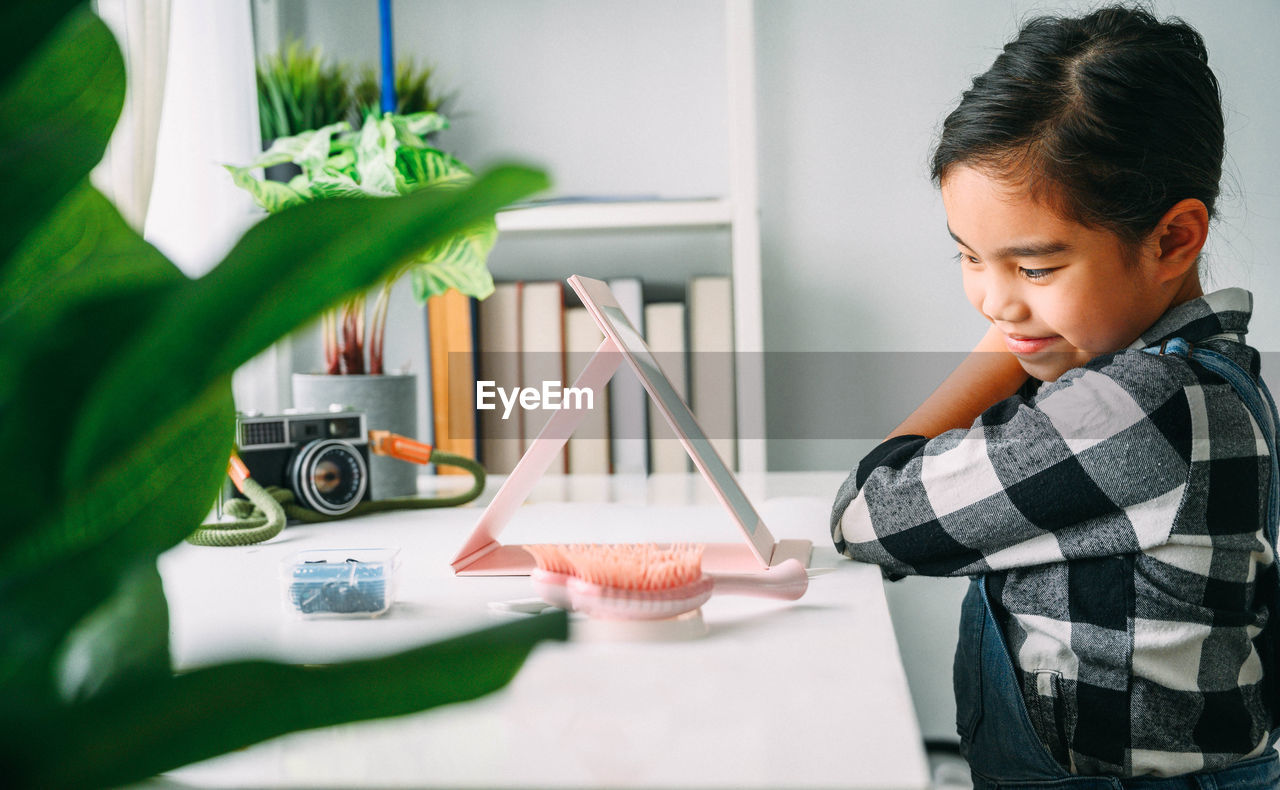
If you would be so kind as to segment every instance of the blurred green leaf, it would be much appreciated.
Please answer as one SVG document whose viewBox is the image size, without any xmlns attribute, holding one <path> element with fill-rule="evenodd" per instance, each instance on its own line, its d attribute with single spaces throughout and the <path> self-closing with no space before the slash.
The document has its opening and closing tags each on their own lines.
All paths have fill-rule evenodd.
<svg viewBox="0 0 1280 790">
<path fill-rule="evenodd" d="M 7 342 L 0 346 L 0 392 L 17 384 L 12 374 L 23 361 L 40 353 L 40 339 L 84 303 L 155 288 L 166 288 L 187 281 L 177 268 L 127 226 L 114 206 L 85 180 L 80 183 L 41 222 L 0 273 L 0 332 Z"/>
<path fill-rule="evenodd" d="M 46 0 L 38 3 L 7 3 L 0 7 L 0 86 L 4 85 L 22 65 L 35 52 L 67 14 L 84 0 Z"/>
<path fill-rule="evenodd" d="M 97 551 L 80 550 L 62 559 L 54 568 L 43 566 L 20 572 L 10 569 L 0 576 L 0 630 L 5 636 L 0 653 L 0 728 L 12 726 L 11 722 L 27 722 L 43 711 L 54 709 L 62 703 L 56 676 L 57 656 L 66 636 L 83 616 L 105 601 L 119 585 L 120 568 L 100 563 Z"/>
<path fill-rule="evenodd" d="M 529 170 L 505 167 L 483 177 L 468 189 L 430 190 L 399 198 L 323 200 L 268 216 L 245 235 L 220 266 L 202 279 L 177 285 L 95 384 L 92 398 L 74 415 L 60 483 L 63 498 L 31 506 L 40 523 L 38 538 L 26 534 L 14 550 L 24 563 L 53 560 L 67 545 L 90 545 L 107 540 L 130 526 L 136 507 L 166 496 L 131 469 L 153 463 L 154 447 L 180 453 L 187 430 L 200 430 L 197 422 L 218 420 L 213 413 L 192 413 L 193 404 L 205 404 L 210 381 L 225 386 L 234 370 L 274 341 L 344 296 L 367 289 L 384 277 L 393 263 L 484 218 L 513 201 L 543 187 L 546 178 Z M 145 534 L 139 540 L 160 540 L 156 552 L 178 542 L 196 521 L 176 519 L 168 536 Z M 230 412 L 224 412 L 225 425 L 217 444 L 196 446 L 196 454 L 230 451 Z M 129 500 L 123 500 L 121 485 L 144 486 Z M 203 466 L 182 471 L 207 482 Z M 216 487 L 207 487 L 200 505 L 207 507 Z M 161 465 L 176 470 L 181 464 L 170 461 Z M 156 484 L 181 483 L 156 478 Z"/>
<path fill-rule="evenodd" d="M 55 669 L 57 686 L 61 698 L 68 701 L 79 701 L 98 695 L 114 687 L 126 687 L 168 679 L 172 673 L 170 659 L 168 634 L 169 626 L 168 609 L 159 572 L 154 561 L 142 560 L 120 576 L 118 586 L 110 597 L 80 622 L 69 634 L 60 648 Z"/>
<path fill-rule="evenodd" d="M 118 594 L 118 579 L 139 562 L 153 562 L 159 552 L 179 542 L 203 520 L 211 508 L 233 446 L 234 411 L 228 379 L 222 379 L 161 423 L 147 426 L 147 438 L 103 471 L 95 487 L 71 488 L 61 499 L 45 502 L 52 518 L 26 524 L 10 557 L 4 561 L 5 573 L 0 585 L 0 620 L 6 634 L 21 634 L 21 642 L 7 643 L 0 669 L 0 700 L 8 701 L 14 688 L 37 698 L 52 698 L 59 679 L 52 668 L 68 631 L 109 597 Z"/>
<path fill-rule="evenodd" d="M 120 564 L 136 556 L 152 557 L 180 542 L 211 511 L 233 447 L 235 414 L 228 375 L 206 386 L 171 411 L 162 412 L 151 419 L 133 420 L 137 434 L 102 456 L 102 463 L 80 477 L 68 469 L 68 495 L 61 508 L 51 508 L 60 520 L 46 523 L 36 538 L 24 542 L 18 557 L 21 562 L 55 560 L 72 546 L 97 546 L 103 562 Z"/>
<path fill-rule="evenodd" d="M 0 171 L 6 178 L 0 194 L 0 274 L 23 238 L 72 190 L 101 158 L 124 99 L 124 63 L 110 29 L 85 7 L 66 13 L 67 3 L 61 0 L 42 11 L 39 3 L 5 4 L 7 19 L 32 23 L 33 30 L 4 29 L 4 40 L 11 40 L 18 32 L 24 39 L 15 46 L 19 52 L 33 56 L 18 66 L 11 50 L 3 49 L 0 58 L 7 79 L 0 87 Z M 24 37 L 43 34 L 48 24 L 54 24 L 49 38 L 28 40 Z"/>
<path fill-rule="evenodd" d="M 189 282 L 172 264 L 128 227 L 115 208 L 85 181 L 36 228 L 0 277 L 0 376 L 0 409 L 23 419 L 0 419 L 0 447 L 21 456 L 24 462 L 6 467 L 6 489 L 12 492 L 6 502 L 6 528 L 0 531 L 0 560 L 11 560 L 14 544 L 36 532 L 74 492 L 64 482 L 63 468 L 74 422 L 105 366 L 153 314 L 165 295 Z"/>
<path fill-rule="evenodd" d="M 9 779 L 42 787 L 79 787 L 91 784 L 123 784 L 289 732 L 378 717 L 400 715 L 482 696 L 508 683 L 538 640 L 567 638 L 567 614 L 554 612 L 474 632 L 388 657 L 328 666 L 301 667 L 269 662 L 242 662 L 195 670 L 162 682 L 121 687 L 34 724 L 33 746 L 24 754 L 4 755 Z M 11 733 L 0 733 L 0 755 L 12 746 Z"/>
<path fill-rule="evenodd" d="M 488 222 L 499 208 L 545 186 L 545 176 L 515 167 L 493 172 L 469 187 L 428 189 L 405 198 L 320 200 L 301 181 L 294 190 L 304 205 L 282 209 L 248 232 L 220 267 L 192 282 L 125 224 L 113 206 L 87 183 L 86 174 L 101 155 L 123 97 L 123 63 L 110 31 L 83 7 L 66 14 L 66 3 L 20 0 L 0 10 L 0 20 L 29 24 L 20 45 L 0 53 L 0 99 L 6 102 L 0 126 L 0 176 L 6 184 L 0 257 L 0 454 L 16 461 L 6 468 L 6 519 L 0 523 L 0 761 L 6 786 L 83 786 L 126 781 L 298 728 L 388 715 L 475 696 L 506 683 L 537 639 L 564 638 L 564 617 L 521 622 L 384 659 L 319 669 L 247 661 L 174 677 L 168 662 L 168 613 L 155 563 L 157 555 L 192 531 L 207 512 L 224 474 L 235 422 L 229 379 L 236 366 L 331 303 L 378 281 L 419 251 Z M 337 127 L 300 143 L 294 152 L 344 190 L 355 171 L 354 140 Z"/>
</svg>

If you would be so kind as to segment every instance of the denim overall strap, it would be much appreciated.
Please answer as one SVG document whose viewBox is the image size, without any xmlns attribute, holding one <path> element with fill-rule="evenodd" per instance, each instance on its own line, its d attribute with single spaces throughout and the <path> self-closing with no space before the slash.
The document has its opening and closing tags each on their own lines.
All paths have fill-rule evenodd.
<svg viewBox="0 0 1280 790">
<path fill-rule="evenodd" d="M 1262 378 L 1255 380 L 1244 369 L 1228 357 L 1208 349 L 1194 347 L 1182 338 L 1173 338 L 1159 345 L 1143 349 L 1146 353 L 1176 355 L 1190 358 L 1227 381 L 1241 398 L 1261 430 L 1268 447 L 1270 474 L 1265 535 L 1273 551 L 1273 561 L 1280 562 L 1280 544 L 1277 537 L 1280 532 L 1280 460 L 1277 449 L 1280 419 L 1274 399 Z M 1280 614 L 1280 588 L 1271 591 L 1269 602 L 1269 616 L 1273 622 Z M 1274 633 L 1277 626 L 1270 623 L 1272 649 L 1280 649 L 1280 637 Z M 1269 742 L 1274 745 L 1280 739 L 1280 727 L 1271 732 Z M 1280 692 L 1273 692 L 1272 705 L 1280 710 Z M 1269 668 L 1274 670 L 1280 662 L 1276 654 Z"/>
<path fill-rule="evenodd" d="M 1192 359 L 1228 382 L 1246 405 L 1263 434 L 1269 450 L 1270 478 L 1266 530 L 1266 535 L 1274 552 L 1277 547 L 1277 527 L 1280 523 L 1280 461 L 1277 457 L 1277 429 L 1280 425 L 1280 419 L 1275 402 L 1266 384 L 1260 378 L 1256 381 L 1242 368 L 1230 358 L 1208 349 L 1194 348 L 1182 338 L 1174 338 L 1158 346 L 1143 349 L 1146 353 L 1159 354 L 1174 354 Z"/>
</svg>

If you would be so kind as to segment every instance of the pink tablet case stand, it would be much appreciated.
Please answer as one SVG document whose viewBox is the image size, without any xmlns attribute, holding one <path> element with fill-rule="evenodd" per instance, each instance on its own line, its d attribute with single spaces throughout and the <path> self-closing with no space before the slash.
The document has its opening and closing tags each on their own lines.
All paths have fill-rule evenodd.
<svg viewBox="0 0 1280 790">
<path fill-rule="evenodd" d="M 604 389 L 625 358 L 632 367 L 657 408 L 670 425 L 698 469 L 732 517 L 744 540 L 737 543 L 707 543 L 702 562 L 708 572 L 763 570 L 793 556 L 807 566 L 812 545 L 808 540 L 775 540 L 746 497 L 731 472 L 708 441 L 693 416 L 662 373 L 644 343 L 626 319 L 606 283 L 574 275 L 567 279 L 606 336 L 572 386 L 593 391 L 593 403 L 602 403 Z M 582 410 L 562 409 L 555 412 L 531 444 L 481 516 L 471 536 L 451 563 L 457 575 L 527 575 L 534 566 L 533 557 L 520 546 L 499 543 L 499 534 L 538 482 L 585 414 Z"/>
</svg>

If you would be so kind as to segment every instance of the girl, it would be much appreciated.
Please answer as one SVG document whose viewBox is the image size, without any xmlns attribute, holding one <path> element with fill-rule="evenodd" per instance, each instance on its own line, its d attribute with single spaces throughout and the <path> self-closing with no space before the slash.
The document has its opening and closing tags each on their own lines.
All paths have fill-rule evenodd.
<svg viewBox="0 0 1280 790">
<path fill-rule="evenodd" d="M 1272 742 L 1276 666 L 1268 623 L 1277 595 L 1273 527 L 1277 510 L 1273 407 L 1260 385 L 1258 352 L 1244 343 L 1253 297 L 1239 288 L 1203 294 L 1197 265 L 1218 194 L 1224 139 L 1219 90 L 1200 35 L 1178 19 L 1161 22 L 1145 11 L 1112 6 L 1079 18 L 1039 18 L 1027 23 L 947 118 L 931 164 L 959 256 L 966 296 L 991 325 L 977 349 L 885 442 L 864 458 L 839 492 L 831 521 L 835 546 L 850 558 L 880 564 L 888 574 L 972 575 L 954 667 L 961 744 L 978 788 L 1252 788 L 1280 787 L 1280 768 Z"/>
</svg>

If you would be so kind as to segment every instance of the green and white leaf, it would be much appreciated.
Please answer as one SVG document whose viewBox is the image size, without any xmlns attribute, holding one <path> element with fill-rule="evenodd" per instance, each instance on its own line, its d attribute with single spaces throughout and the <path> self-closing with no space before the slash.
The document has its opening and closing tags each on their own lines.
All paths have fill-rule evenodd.
<svg viewBox="0 0 1280 790">
<path fill-rule="evenodd" d="M 310 182 L 310 198 L 315 199 L 325 199 L 337 197 L 364 197 L 368 194 L 359 183 L 347 173 L 331 168 L 325 168 L 315 174 Z"/>
<path fill-rule="evenodd" d="M 301 202 L 351 196 L 401 196 L 428 186 L 435 188 L 465 188 L 475 180 L 471 170 L 456 157 L 431 145 L 425 136 L 449 127 L 446 117 L 432 111 L 406 115 L 369 113 L 360 132 L 352 131 L 343 123 L 279 140 L 250 167 L 289 161 L 301 165 L 304 171 L 285 186 L 256 180 L 245 168 L 229 168 L 238 185 L 246 189 L 271 213 Z M 421 300 L 453 288 L 476 298 L 486 298 L 493 290 L 492 276 L 487 272 L 487 260 L 497 236 L 497 227 L 490 219 L 432 245 L 414 257 L 401 273 L 412 272 L 415 295 Z"/>
<path fill-rule="evenodd" d="M 223 165 L 231 174 L 235 184 L 248 192 L 258 205 L 271 214 L 288 207 L 304 203 L 309 196 L 299 188 L 306 186 L 297 180 L 303 176 L 297 177 L 287 185 L 274 181 L 258 179 L 246 168 L 229 165 Z"/>
<path fill-rule="evenodd" d="M 493 279 L 487 268 L 487 260 L 498 235 L 496 224 L 491 219 L 473 225 L 466 230 L 434 244 L 415 257 L 412 272 L 412 282 L 415 296 L 420 302 L 453 288 L 466 295 L 479 299 L 487 298 L 494 290 Z"/>
<path fill-rule="evenodd" d="M 402 116 L 395 116 L 394 121 L 401 144 L 421 148 L 430 146 L 425 139 L 429 134 L 449 128 L 449 122 L 444 116 L 434 112 L 423 112 Z"/>
<path fill-rule="evenodd" d="M 344 131 L 350 128 L 346 122 L 340 122 L 315 130 L 313 137 L 307 141 L 295 160 L 304 172 L 312 172 L 325 166 L 330 154 L 331 139 L 335 132 Z"/>
<path fill-rule="evenodd" d="M 471 171 L 462 163 L 451 155 L 434 148 L 419 149 L 404 147 L 397 150 L 397 169 L 404 177 L 407 189 L 411 190 L 426 185 L 438 186 L 455 184 L 459 186 L 465 185 L 471 176 Z"/>
<path fill-rule="evenodd" d="M 359 184 L 367 194 L 378 196 L 392 196 L 403 192 L 397 188 L 398 175 L 396 150 L 398 146 L 394 124 L 386 118 L 375 121 L 370 120 L 365 123 L 355 149 L 355 161 Z"/>
<path fill-rule="evenodd" d="M 357 172 L 356 167 L 356 153 L 353 146 L 345 149 L 340 152 L 332 154 L 326 163 L 326 167 L 335 170 L 342 172 L 354 178 Z"/>
<path fill-rule="evenodd" d="M 345 122 L 340 122 L 317 129 L 275 140 L 269 149 L 248 165 L 248 169 L 288 163 L 296 164 L 306 172 L 323 166 L 329 157 L 331 140 L 336 133 L 350 130 L 350 125 Z"/>
</svg>

